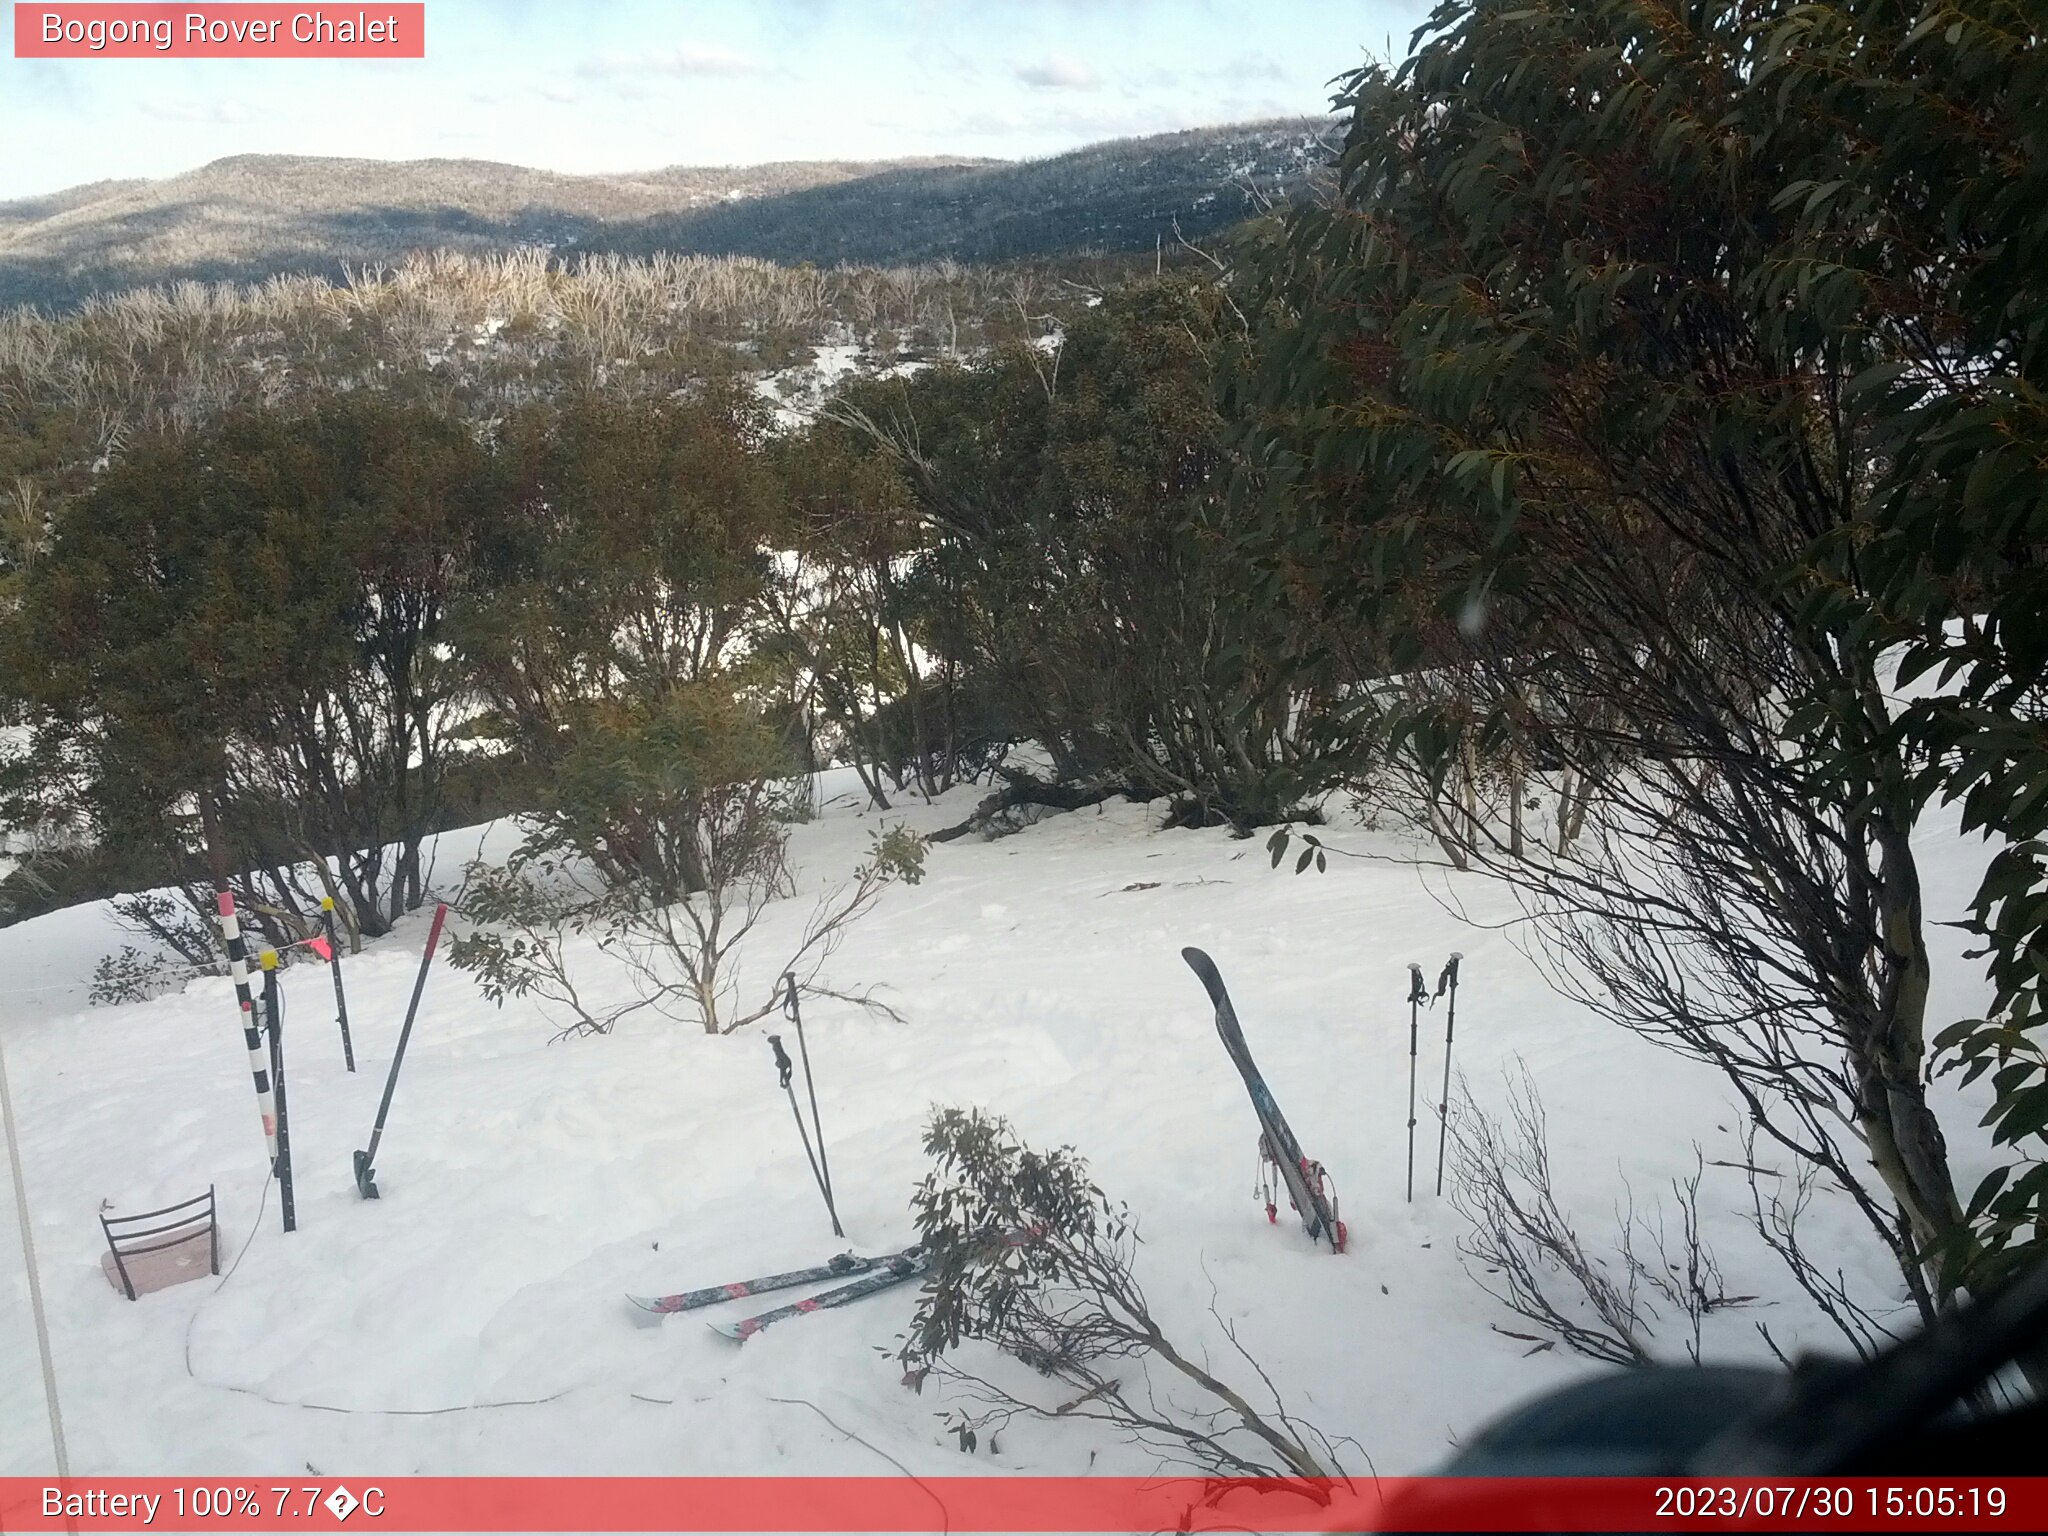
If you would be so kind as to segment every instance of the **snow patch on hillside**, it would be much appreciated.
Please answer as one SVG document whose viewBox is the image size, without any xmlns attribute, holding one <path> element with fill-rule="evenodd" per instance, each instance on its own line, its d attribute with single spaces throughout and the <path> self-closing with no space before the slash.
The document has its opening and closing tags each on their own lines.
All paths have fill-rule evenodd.
<svg viewBox="0 0 2048 1536">
<path fill-rule="evenodd" d="M 817 346 L 809 364 L 762 373 L 754 381 L 755 390 L 773 407 L 773 417 L 779 431 L 798 430 L 810 424 L 831 394 L 852 376 L 895 378 L 911 376 L 930 366 L 929 361 L 900 354 L 890 361 L 882 361 L 860 344 L 848 341 L 833 341 Z"/>
</svg>

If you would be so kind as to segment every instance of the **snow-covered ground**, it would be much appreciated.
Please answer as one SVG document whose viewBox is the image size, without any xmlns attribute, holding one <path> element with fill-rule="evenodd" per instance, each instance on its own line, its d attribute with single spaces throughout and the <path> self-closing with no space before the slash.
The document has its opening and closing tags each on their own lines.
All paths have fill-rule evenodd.
<svg viewBox="0 0 2048 1536">
<path fill-rule="evenodd" d="M 1150 1471 L 1151 1457 L 1081 1424 L 1013 1423 L 995 1454 L 964 1455 L 942 1429 L 943 1392 L 910 1393 L 884 1354 L 912 1310 L 910 1289 L 785 1324 L 738 1349 L 688 1315 L 648 1324 L 622 1295 L 693 1287 L 906 1242 L 928 1106 L 979 1104 L 1006 1115 L 1033 1144 L 1072 1143 L 1140 1222 L 1140 1274 L 1171 1336 L 1245 1378 L 1216 1318 L 1228 1319 L 1304 1419 L 1357 1442 L 1382 1474 L 1424 1470 L 1506 1405 L 1596 1366 L 1494 1332 L 1518 1327 L 1460 1271 L 1457 1215 L 1435 1196 L 1432 1119 L 1418 1128 L 1418 1198 L 1402 1200 L 1409 1045 L 1405 965 L 1465 952 L 1458 1058 L 1482 1098 L 1499 1103 L 1502 1066 L 1524 1057 L 1547 1105 L 1559 1189 L 1597 1245 L 1627 1184 L 1641 1205 L 1705 1155 L 1734 1159 L 1737 1123 L 1721 1080 L 1591 1019 L 1547 990 L 1502 923 L 1515 907 L 1485 880 L 1403 860 L 1423 850 L 1382 833 L 1328 828 L 1337 847 L 1388 854 L 1297 877 L 1223 831 L 1155 831 L 1147 808 L 1120 803 L 1052 818 L 1012 838 L 935 845 L 921 885 L 893 889 L 828 967 L 840 985 L 880 984 L 903 1024 L 818 1000 L 805 1016 L 848 1243 L 833 1240 L 759 1027 L 722 1039 L 636 1015 L 613 1037 L 547 1045 L 553 1026 L 530 1006 L 490 1007 L 461 973 L 434 970 L 378 1160 L 382 1200 L 359 1200 L 349 1166 L 368 1133 L 427 926 L 423 914 L 345 965 L 360 1073 L 344 1074 L 326 973 L 310 966 L 284 976 L 299 1231 L 279 1231 L 239 1029 L 224 980 L 129 1008 L 84 1007 L 93 960 L 123 942 L 102 907 L 74 908 L 0 931 L 0 1003 L 73 1468 L 84 1473 L 890 1473 L 878 1450 L 920 1473 Z M 1252 1049 L 1307 1150 L 1333 1170 L 1354 1250 L 1334 1258 L 1253 1203 L 1255 1121 L 1180 947 L 1209 949 L 1233 990 Z M 126 1302 L 100 1276 L 98 1209 L 142 1210 L 217 1185 L 231 1275 Z M 1740 1175 L 1710 1168 L 1704 1206 L 1730 1289 L 1768 1302 L 1710 1320 L 1710 1354 L 1755 1360 L 1759 1317 L 1782 1342 L 1835 1346 L 1745 1226 Z M 931 830 L 966 815 L 978 789 L 886 816 L 860 810 L 837 775 L 825 815 L 794 833 L 805 891 L 776 909 L 751 949 L 762 988 L 822 884 L 844 876 L 884 820 Z M 9 1193 L 0 1241 L 0 1474 L 48 1473 L 52 1464 Z M 1982 860 L 1973 843 L 1941 831 L 1924 839 L 1930 921 L 1957 916 Z M 1817 1210 L 1811 1239 L 1841 1238 L 1841 1263 L 1882 1291 L 1883 1262 L 1849 1219 Z M 1954 1018 L 1982 1000 L 1958 944 L 1941 952 L 1933 1018 Z M 1441 1069 L 1441 1018 L 1423 1024 L 1422 1100 Z M 480 846 L 473 831 L 446 839 L 444 878 Z M 1958 1148 L 1965 1188 L 1980 1169 Z"/>
<path fill-rule="evenodd" d="M 756 392 L 773 408 L 773 418 L 779 431 L 799 430 L 814 421 L 826 401 L 845 380 L 856 374 L 882 379 L 912 376 L 929 366 L 927 362 L 899 355 L 896 361 L 883 364 L 858 343 L 836 341 L 817 345 L 809 363 L 766 373 L 753 380 Z"/>
</svg>

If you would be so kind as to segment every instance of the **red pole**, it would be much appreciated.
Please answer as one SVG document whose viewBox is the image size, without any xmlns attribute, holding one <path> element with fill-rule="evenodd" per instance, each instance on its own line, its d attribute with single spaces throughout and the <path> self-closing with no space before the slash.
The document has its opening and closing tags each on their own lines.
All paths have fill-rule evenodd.
<svg viewBox="0 0 2048 1536">
<path fill-rule="evenodd" d="M 354 1168 L 359 1194 L 366 1199 L 379 1198 L 374 1179 L 374 1159 L 391 1102 L 403 1056 L 422 996 L 428 972 L 438 944 L 448 910 L 444 902 L 436 907 L 427 942 L 368 1147 L 355 1153 Z"/>
</svg>

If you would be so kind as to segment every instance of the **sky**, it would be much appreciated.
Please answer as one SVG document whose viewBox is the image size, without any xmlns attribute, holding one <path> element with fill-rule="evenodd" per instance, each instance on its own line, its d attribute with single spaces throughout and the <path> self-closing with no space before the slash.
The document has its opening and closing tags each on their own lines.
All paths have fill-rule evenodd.
<svg viewBox="0 0 2048 1536">
<path fill-rule="evenodd" d="M 1333 78 L 1371 55 L 1398 55 L 1428 7 L 1410 0 L 601 0 L 426 0 L 426 59 L 411 61 L 129 59 L 25 60 L 0 55 L 0 200 L 35 195 L 99 179 L 169 176 L 227 155 L 250 153 L 488 159 L 575 173 L 805 159 L 953 155 L 1027 159 L 1110 138 L 1325 109 Z"/>
</svg>

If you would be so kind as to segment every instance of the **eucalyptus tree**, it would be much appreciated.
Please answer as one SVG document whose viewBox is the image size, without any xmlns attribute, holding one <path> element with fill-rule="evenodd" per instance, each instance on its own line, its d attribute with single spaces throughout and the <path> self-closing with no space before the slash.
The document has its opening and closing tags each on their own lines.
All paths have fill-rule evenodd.
<svg viewBox="0 0 2048 1536">
<path fill-rule="evenodd" d="M 2029 352 L 1982 314 L 1975 332 L 1931 299 L 2029 270 L 1996 249 L 2009 234 L 2039 252 L 2039 202 L 2019 204 L 2039 175 L 2039 27 L 2014 5 L 1749 0 L 1446 0 L 1402 63 L 1351 75 L 1337 198 L 1291 216 L 1269 250 L 1247 442 L 1263 492 L 1252 525 L 1273 597 L 1307 563 L 1340 620 L 1379 628 L 1371 672 L 1463 678 L 1458 690 L 1413 690 L 1361 749 L 1362 767 L 1389 751 L 1443 786 L 1474 752 L 1514 755 L 1575 773 L 1594 831 L 1577 843 L 1524 842 L 1476 819 L 1463 823 L 1473 856 L 1514 880 L 1545 919 L 1563 980 L 1609 1017 L 1723 1069 L 1763 1135 L 1842 1185 L 1892 1252 L 1922 1313 L 1943 1307 L 1982 1259 L 1928 1090 L 1930 962 L 1914 828 L 1965 744 L 1922 729 L 1895 690 L 1890 646 L 1962 619 L 1968 645 L 2034 655 L 2024 604 L 2009 600 L 1988 643 L 1964 573 L 2013 574 L 2024 455 L 1949 494 L 1938 481 L 1978 462 L 1961 399 L 1940 432 L 1902 439 L 1900 412 L 1933 391 L 1966 394 Z M 1996 492 L 2000 510 L 1980 545 L 1967 512 Z M 1912 168 L 1921 141 L 1932 141 L 1950 187 Z M 1923 467 L 1901 490 L 1910 446 Z M 2009 824 L 1980 796 L 1980 820 Z M 1850 1327 L 1867 1344 L 1881 1318 Z"/>
</svg>

